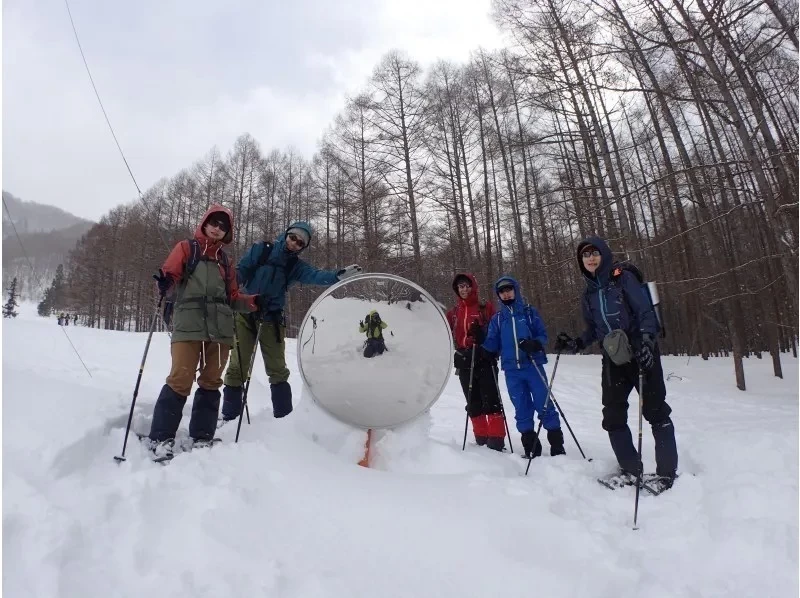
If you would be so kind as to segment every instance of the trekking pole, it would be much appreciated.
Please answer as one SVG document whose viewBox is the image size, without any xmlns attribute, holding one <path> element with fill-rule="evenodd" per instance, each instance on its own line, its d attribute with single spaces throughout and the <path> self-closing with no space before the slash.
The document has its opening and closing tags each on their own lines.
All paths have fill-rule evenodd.
<svg viewBox="0 0 800 598">
<path fill-rule="evenodd" d="M 475 351 L 475 347 L 473 344 L 471 355 L 470 375 L 468 391 L 467 398 L 467 411 L 465 419 L 464 436 L 463 435 L 462 451 L 466 450 L 465 449 L 468 426 L 469 418 L 469 405 L 472 395 L 473 379 L 474 373 Z"/>
<path fill-rule="evenodd" d="M 500 390 L 498 379 L 498 372 L 495 365 L 491 365 L 498 397 L 500 403 L 502 415 L 503 415 L 506 432 L 508 438 L 510 451 L 512 454 L 514 453 L 510 432 L 506 415 L 503 404 L 501 391 Z"/>
<path fill-rule="evenodd" d="M 161 294 L 158 303 L 157 307 L 152 317 L 150 328 L 147 339 L 135 386 L 125 433 L 124 441 L 121 455 L 113 458 L 118 462 L 122 462 L 126 460 L 125 453 L 135 405 L 139 389 L 144 367 L 152 337 L 154 332 L 162 303 L 165 294 Z"/>
<path fill-rule="evenodd" d="M 638 470 L 635 494 L 635 500 L 634 523 L 633 530 L 638 530 L 637 523 L 639 498 L 643 472 L 642 453 L 642 431 L 644 374 L 643 370 L 639 368 L 639 405 L 638 438 Z"/>
<path fill-rule="evenodd" d="M 560 350 L 557 354 L 556 360 L 550 380 L 548 387 L 548 391 L 552 385 L 555 377 L 559 361 L 560 361 Z M 535 435 L 534 450 L 538 440 L 542 426 L 542 421 L 540 417 L 537 430 Z M 526 470 L 525 475 L 529 474 L 528 473 L 533 456 L 530 456 Z M 547 407 L 547 404 L 550 398 L 550 392 L 549 392 L 542 410 L 545 411 Z M 537 371 L 538 373 L 538 366 Z"/>
<path fill-rule="evenodd" d="M 579 451 L 584 459 L 590 462 L 593 460 L 586 457 L 576 437 L 563 412 L 555 398 L 552 392 L 551 386 L 547 382 L 546 378 L 540 369 L 538 365 L 534 364 L 537 372 L 545 385 L 546 385 L 548 393 L 548 398 L 552 400 L 560 416 L 564 421 Z M 532 458 L 529 458 L 528 468 L 526 468 L 526 476 Z M 543 411 L 546 410 L 547 404 L 547 399 L 543 408 Z M 555 375 L 555 368 L 554 366 L 553 379 Z M 540 422 L 540 429 L 541 427 L 541 420 Z"/>
<path fill-rule="evenodd" d="M 240 376 L 241 374 L 242 360 L 238 338 L 237 327 L 236 328 L 235 316 L 234 318 L 234 339 L 236 347 L 240 372 Z M 250 420 L 249 409 L 245 403 L 243 406 L 246 412 L 247 419 L 247 423 L 250 424 Z M 257 347 L 258 349 L 258 340 L 257 338 L 253 350 L 254 354 Z"/>
<path fill-rule="evenodd" d="M 251 379 L 251 375 L 255 360 L 256 350 L 258 347 L 263 321 L 260 319 L 257 330 L 254 348 L 250 359 L 245 386 L 244 386 L 242 410 L 240 412 L 235 442 L 238 443 L 242 422 L 243 413 L 247 410 L 247 397 Z"/>
</svg>

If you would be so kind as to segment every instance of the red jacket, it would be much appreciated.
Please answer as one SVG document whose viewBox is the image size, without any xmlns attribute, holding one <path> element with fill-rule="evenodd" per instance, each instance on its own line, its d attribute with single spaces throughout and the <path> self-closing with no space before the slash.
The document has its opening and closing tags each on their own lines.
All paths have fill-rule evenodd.
<svg viewBox="0 0 800 598">
<path fill-rule="evenodd" d="M 474 321 L 478 321 L 481 327 L 486 331 L 489 321 L 496 311 L 492 302 L 481 304 L 478 297 L 478 286 L 475 277 L 469 273 L 460 273 L 453 279 L 453 288 L 457 298 L 456 306 L 447 312 L 447 319 L 453 332 L 456 349 L 464 349 L 473 346 L 475 340 L 467 334 Z M 456 284 L 457 279 L 464 276 L 468 278 L 472 285 L 470 294 L 465 300 L 460 297 Z"/>
<path fill-rule="evenodd" d="M 233 215 L 229 209 L 218 204 L 212 204 L 204 214 L 194 234 L 194 238 L 198 241 L 203 255 L 216 260 L 221 249 L 233 240 Z M 188 240 L 181 240 L 172 250 L 162 265 L 162 269 L 166 275 L 172 279 L 173 284 L 181 279 L 191 251 L 191 246 Z M 206 236 L 203 231 L 203 227 L 210 216 L 218 212 L 223 212 L 228 216 L 231 226 L 231 230 L 229 230 L 221 241 L 214 241 Z M 240 294 L 236 277 L 235 267 L 231 264 L 227 270 L 226 288 L 232 304 L 239 299 L 249 301 L 252 296 Z M 225 280 L 225 268 L 219 263 L 220 274 Z"/>
</svg>

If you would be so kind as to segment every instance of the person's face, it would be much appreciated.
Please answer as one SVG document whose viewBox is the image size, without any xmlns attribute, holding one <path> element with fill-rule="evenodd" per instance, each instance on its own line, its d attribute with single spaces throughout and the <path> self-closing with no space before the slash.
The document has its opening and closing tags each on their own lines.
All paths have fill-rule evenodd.
<svg viewBox="0 0 800 598">
<path fill-rule="evenodd" d="M 581 256 L 584 267 L 590 274 L 594 274 L 600 265 L 602 260 L 599 249 L 588 247 L 581 252 Z"/>
<path fill-rule="evenodd" d="M 223 239 L 228 231 L 228 226 L 227 219 L 220 217 L 213 217 L 209 219 L 204 228 L 204 233 L 206 236 L 214 241 L 219 241 Z"/>
<path fill-rule="evenodd" d="M 508 286 L 500 289 L 498 293 L 499 298 L 503 301 L 509 301 L 515 299 L 515 294 L 513 286 Z"/>
<path fill-rule="evenodd" d="M 298 252 L 304 249 L 305 243 L 303 239 L 294 233 L 291 233 L 286 236 L 286 244 L 289 251 L 294 252 Z"/>
<path fill-rule="evenodd" d="M 457 287 L 459 296 L 463 299 L 467 299 L 470 293 L 472 288 L 470 283 L 465 281 L 458 283 Z"/>
</svg>

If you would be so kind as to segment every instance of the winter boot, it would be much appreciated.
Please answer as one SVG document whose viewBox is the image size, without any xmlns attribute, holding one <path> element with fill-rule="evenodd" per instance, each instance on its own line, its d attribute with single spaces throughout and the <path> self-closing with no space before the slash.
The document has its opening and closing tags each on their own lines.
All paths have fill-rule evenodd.
<svg viewBox="0 0 800 598">
<path fill-rule="evenodd" d="M 656 473 L 660 476 L 674 479 L 678 464 L 678 457 L 673 422 L 668 417 L 665 421 L 657 424 L 652 424 L 652 431 L 655 442 Z"/>
<path fill-rule="evenodd" d="M 505 432 L 505 421 L 502 413 L 493 413 L 486 416 L 488 437 L 487 446 L 492 449 L 498 451 L 503 451 L 505 448 L 504 442 Z"/>
<path fill-rule="evenodd" d="M 243 394 L 243 387 L 229 386 L 226 385 L 223 390 L 222 419 L 225 421 L 229 421 L 238 418 L 242 410 Z"/>
<path fill-rule="evenodd" d="M 489 435 L 486 415 L 478 415 L 470 418 L 476 442 L 478 446 L 486 446 Z"/>
<path fill-rule="evenodd" d="M 166 383 L 162 388 L 154 408 L 153 416 L 149 438 L 153 441 L 160 443 L 166 440 L 174 439 L 182 417 L 182 411 L 186 401 L 187 397 L 179 395 Z"/>
<path fill-rule="evenodd" d="M 533 458 L 541 456 L 542 452 L 542 444 L 538 439 L 535 432 L 532 430 L 521 434 L 521 442 L 527 458 Z"/>
<path fill-rule="evenodd" d="M 198 388 L 195 393 L 189 427 L 189 433 L 191 438 L 195 441 L 212 441 L 215 434 L 220 400 L 220 394 L 219 390 L 211 390 Z"/>
<path fill-rule="evenodd" d="M 562 430 L 560 429 L 548 430 L 547 434 L 548 441 L 551 447 L 550 452 L 551 456 L 564 455 L 566 454 L 564 447 L 564 438 Z"/>
<path fill-rule="evenodd" d="M 273 405 L 273 413 L 275 418 L 281 418 L 286 416 L 291 413 L 293 409 L 292 402 L 292 393 L 290 384 L 287 382 L 282 382 L 275 384 L 271 384 L 271 397 Z"/>
<path fill-rule="evenodd" d="M 629 427 L 625 426 L 608 432 L 611 445 L 621 469 L 626 472 L 636 475 L 640 472 L 641 466 L 636 449 L 635 449 Z"/>
</svg>

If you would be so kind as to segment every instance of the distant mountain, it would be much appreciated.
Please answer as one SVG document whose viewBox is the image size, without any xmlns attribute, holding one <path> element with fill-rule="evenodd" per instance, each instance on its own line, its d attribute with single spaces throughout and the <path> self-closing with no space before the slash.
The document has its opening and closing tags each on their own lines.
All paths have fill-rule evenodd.
<svg viewBox="0 0 800 598">
<path fill-rule="evenodd" d="M 9 212 L 17 231 L 20 235 L 24 233 L 45 232 L 66 229 L 78 224 L 92 224 L 88 220 L 81 218 L 54 206 L 19 199 L 6 191 L 2 191 L 2 197 L 8 209 L 3 208 L 2 227 L 3 240 L 14 235 L 13 230 L 8 218 Z"/>
<path fill-rule="evenodd" d="M 3 208 L 2 230 L 3 234 L 2 251 L 2 286 L 5 292 L 13 278 L 17 276 L 22 300 L 38 300 L 53 279 L 57 266 L 65 261 L 70 250 L 74 248 L 77 242 L 95 223 L 79 217 L 54 206 L 21 200 L 4 190 L 1 195 L 11 215 L 22 244 L 16 238 L 5 208 Z M 33 274 L 27 259 L 31 260 L 34 270 Z"/>
</svg>

